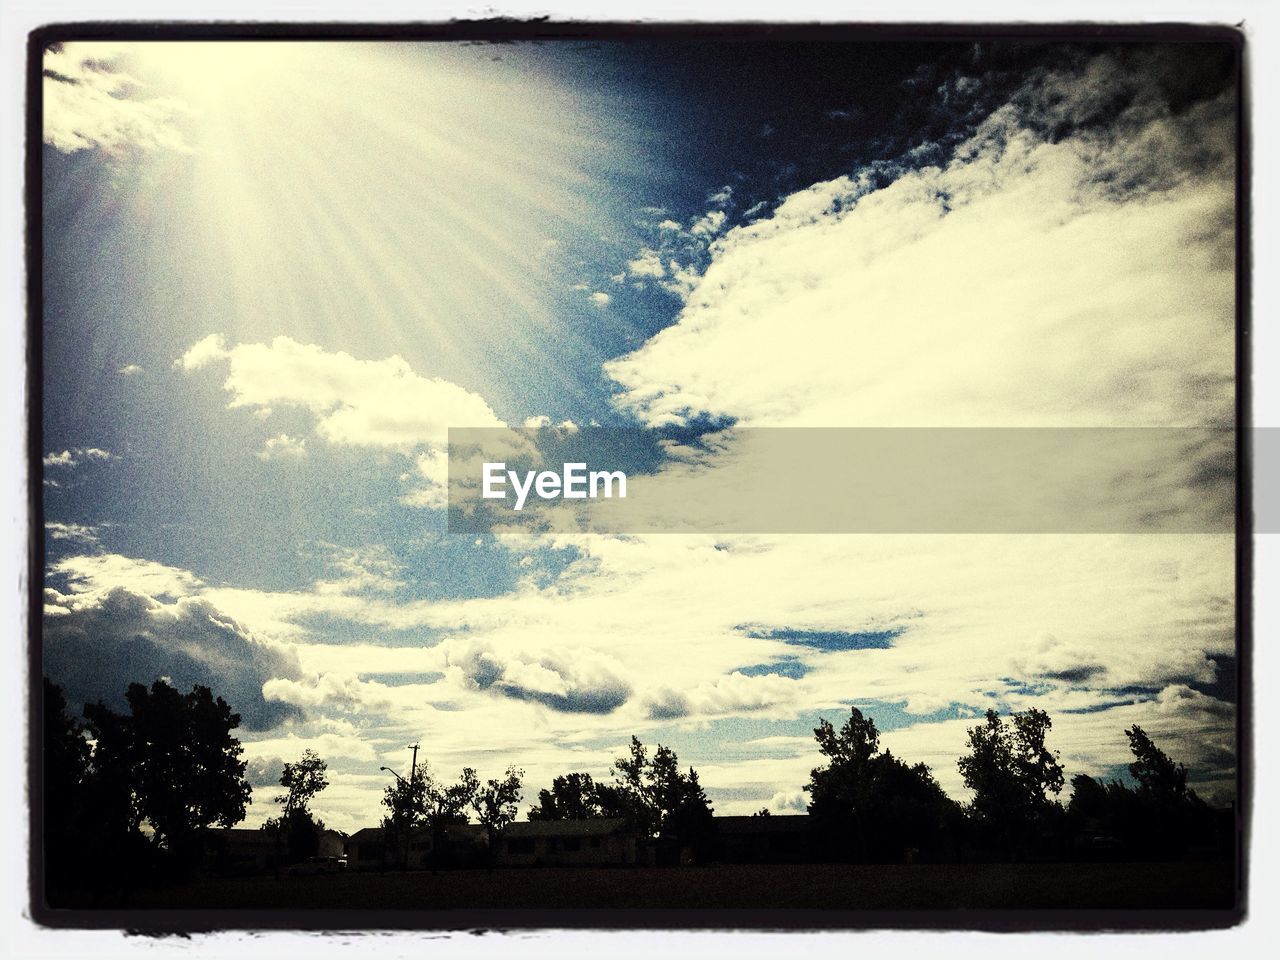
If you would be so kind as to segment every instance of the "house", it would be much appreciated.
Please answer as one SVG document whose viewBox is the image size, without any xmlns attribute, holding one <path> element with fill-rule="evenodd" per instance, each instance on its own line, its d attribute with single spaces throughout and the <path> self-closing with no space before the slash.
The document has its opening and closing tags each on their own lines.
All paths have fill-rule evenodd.
<svg viewBox="0 0 1280 960">
<path fill-rule="evenodd" d="M 408 868 L 419 868 L 425 866 L 433 847 L 432 831 L 425 827 L 415 827 L 409 833 L 407 845 L 404 837 L 391 833 L 380 827 L 369 827 L 357 831 L 348 837 L 345 846 L 345 852 L 350 870 L 379 870 Z"/>
<path fill-rule="evenodd" d="M 466 866 L 485 862 L 487 850 L 487 835 L 484 827 L 477 824 L 461 823 L 448 825 L 441 831 L 438 856 L 433 858 L 437 838 L 432 828 L 424 826 L 415 827 L 409 832 L 407 848 L 403 837 L 388 833 L 381 827 L 363 828 L 346 839 L 345 850 L 350 870 L 420 869 L 444 866 Z"/>
<path fill-rule="evenodd" d="M 623 819 L 593 818 L 580 820 L 545 820 L 510 823 L 504 829 L 497 839 L 496 862 L 503 866 L 632 865 L 636 863 L 637 837 Z"/>
<path fill-rule="evenodd" d="M 723 863 L 790 863 L 813 862 L 818 852 L 811 829 L 809 815 L 771 815 L 767 816 L 715 816 L 714 821 L 718 857 Z"/>
</svg>

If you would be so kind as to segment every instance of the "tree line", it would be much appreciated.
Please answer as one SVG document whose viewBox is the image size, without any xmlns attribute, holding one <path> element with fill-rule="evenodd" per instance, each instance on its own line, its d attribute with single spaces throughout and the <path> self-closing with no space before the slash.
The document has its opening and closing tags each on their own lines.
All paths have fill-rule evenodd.
<svg viewBox="0 0 1280 960">
<path fill-rule="evenodd" d="M 1046 712 L 1032 708 L 1004 719 L 991 709 L 968 733 L 967 751 L 956 763 L 973 800 L 963 805 L 947 795 L 924 763 L 909 764 L 882 747 L 876 724 L 855 706 L 839 729 L 823 718 L 813 732 L 823 762 L 803 785 L 818 858 L 850 862 L 1100 856 L 1157 859 L 1183 856 L 1191 845 L 1222 842 L 1220 818 L 1187 786 L 1187 768 L 1169 758 L 1137 724 L 1126 730 L 1133 756 L 1129 783 L 1075 775 L 1068 804 L 1057 800 L 1066 782 L 1059 755 L 1045 743 L 1053 722 Z M 125 891 L 140 880 L 179 879 L 199 863 L 204 829 L 242 822 L 251 793 L 240 743 L 232 734 L 241 720 L 224 700 L 198 684 L 184 695 L 163 681 L 130 685 L 125 696 L 127 711 L 119 714 L 100 703 L 85 706 L 81 718 L 70 717 L 62 690 L 44 680 L 44 862 L 49 888 Z M 701 861 L 715 860 L 719 850 L 712 807 L 692 767 L 683 768 L 671 747 L 649 748 L 632 736 L 627 752 L 613 762 L 610 779 L 598 781 L 585 771 L 558 775 L 525 812 L 529 820 L 624 819 L 639 837 L 671 837 Z M 382 825 L 390 842 L 404 844 L 415 828 L 429 828 L 437 851 L 450 826 L 475 821 L 485 828 L 492 852 L 503 829 L 518 818 L 525 774 L 516 766 L 483 783 L 469 766 L 453 781 L 440 778 L 425 760 L 384 790 Z M 275 838 L 279 864 L 315 854 L 325 824 L 311 812 L 311 801 L 328 786 L 327 763 L 310 749 L 282 769 L 277 813 L 262 825 Z"/>
</svg>

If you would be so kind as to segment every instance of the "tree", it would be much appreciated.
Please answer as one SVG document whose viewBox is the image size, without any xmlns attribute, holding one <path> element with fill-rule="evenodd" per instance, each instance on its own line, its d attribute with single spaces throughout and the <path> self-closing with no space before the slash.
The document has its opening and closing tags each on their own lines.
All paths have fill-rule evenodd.
<svg viewBox="0 0 1280 960">
<path fill-rule="evenodd" d="M 1013 716 L 1007 726 L 993 709 L 987 711 L 984 724 L 968 729 L 969 753 L 959 759 L 958 766 L 965 784 L 975 792 L 971 808 L 978 821 L 1002 836 L 1015 858 L 1024 849 L 1036 824 L 1060 809 L 1050 796 L 1060 793 L 1065 778 L 1057 754 L 1046 747 L 1045 739 L 1053 723 L 1046 712 L 1033 708 Z"/>
<path fill-rule="evenodd" d="M 94 765 L 106 774 L 129 800 L 132 825 L 151 824 L 154 844 L 187 860 L 194 854 L 200 831 L 210 826 L 230 826 L 243 819 L 252 788 L 244 778 L 245 767 L 240 742 L 230 734 L 241 721 L 222 698 L 215 698 L 208 687 L 197 685 L 186 695 L 159 679 L 149 689 L 139 683 L 131 684 L 126 693 L 129 715 L 116 714 L 100 703 L 84 709 L 96 742 Z M 120 785 L 121 774 L 127 781 L 127 786 Z"/>
<path fill-rule="evenodd" d="M 309 802 L 328 786 L 327 763 L 309 748 L 297 762 L 284 764 L 280 782 L 287 791 L 273 798 L 273 802 L 281 805 L 281 815 L 264 822 L 262 829 L 275 833 L 277 848 L 277 867 L 282 842 L 286 845 L 288 858 L 293 863 L 318 854 L 320 837 L 325 828 L 324 823 L 316 818 L 309 809 Z"/>
<path fill-rule="evenodd" d="M 51 886 L 64 888 L 74 883 L 80 843 L 85 832 L 86 788 L 90 772 L 90 751 L 83 727 L 66 714 L 66 702 L 62 690 L 46 677 L 43 682 L 43 753 L 44 848 L 47 878 Z"/>
<path fill-rule="evenodd" d="M 1125 731 L 1135 760 L 1128 766 L 1140 792 L 1145 794 L 1157 805 L 1173 808 L 1186 804 L 1188 798 L 1196 795 L 1186 787 L 1187 768 L 1179 763 L 1175 764 L 1150 738 L 1137 724 Z"/>
<path fill-rule="evenodd" d="M 389 841 L 394 839 L 402 850 L 402 866 L 407 867 L 409 839 L 413 829 L 425 822 L 427 810 L 426 784 L 429 774 L 426 762 L 417 765 L 411 772 L 408 780 L 396 776 L 395 781 L 386 787 L 382 801 L 388 812 L 384 817 L 382 823 L 383 830 Z"/>
<path fill-rule="evenodd" d="M 1113 838 L 1121 844 L 1123 855 L 1148 859 L 1163 859 L 1182 855 L 1190 841 L 1197 840 L 1213 845 L 1216 840 L 1211 810 L 1186 784 L 1187 772 L 1185 766 L 1170 759 L 1151 739 L 1141 727 L 1135 725 L 1125 731 L 1134 759 L 1127 767 L 1135 785 L 1131 788 L 1118 780 L 1105 782 L 1081 774 L 1072 779 L 1073 792 L 1068 808 L 1071 825 L 1084 852 L 1091 855 L 1090 843 L 1099 834 Z"/>
<path fill-rule="evenodd" d="M 383 821 L 384 830 L 397 837 L 402 845 L 404 866 L 407 866 L 409 840 L 414 827 L 427 826 L 432 832 L 432 862 L 438 863 L 446 829 L 449 825 L 468 822 L 466 811 L 479 787 L 474 770 L 465 768 L 459 781 L 450 785 L 432 776 L 428 762 L 422 760 L 412 772 L 408 780 L 397 777 L 395 783 L 386 787 L 382 803 L 389 810 Z"/>
<path fill-rule="evenodd" d="M 479 823 L 485 827 L 488 841 L 488 848 L 491 858 L 496 849 L 497 836 L 504 827 L 515 820 L 518 814 L 518 805 L 521 797 L 523 770 L 510 765 L 502 779 L 489 779 L 483 787 L 479 787 L 472 793 L 471 804 L 476 813 Z"/>
<path fill-rule="evenodd" d="M 810 795 L 809 810 L 831 856 L 860 861 L 900 861 L 911 851 L 926 851 L 937 854 L 949 829 L 954 829 L 958 808 L 938 785 L 925 764 L 908 765 L 881 748 L 875 722 L 853 706 L 848 719 L 838 731 L 824 717 L 814 731 L 819 750 L 829 763 L 811 771 L 810 782 L 804 788 Z"/>
<path fill-rule="evenodd" d="M 286 762 L 281 775 L 280 782 L 287 792 L 274 798 L 274 802 L 282 805 L 283 813 L 288 814 L 296 810 L 307 811 L 311 800 L 329 785 L 326 762 L 312 750 L 306 749 L 301 759 L 291 764 Z"/>
<path fill-rule="evenodd" d="M 597 791 L 597 799 L 606 815 L 624 816 L 646 836 L 673 835 L 682 843 L 694 846 L 696 852 L 705 845 L 712 830 L 712 808 L 700 784 L 696 771 L 691 766 L 687 774 L 681 772 L 677 756 L 672 749 L 658 744 L 651 759 L 644 745 L 633 735 L 627 754 L 616 759 L 614 764 L 615 782 L 613 791 Z"/>
<path fill-rule="evenodd" d="M 538 792 L 538 804 L 528 811 L 528 820 L 578 820 L 604 817 L 600 794 L 601 786 L 596 784 L 590 774 L 576 772 L 553 778 L 551 790 L 543 789 Z"/>
</svg>

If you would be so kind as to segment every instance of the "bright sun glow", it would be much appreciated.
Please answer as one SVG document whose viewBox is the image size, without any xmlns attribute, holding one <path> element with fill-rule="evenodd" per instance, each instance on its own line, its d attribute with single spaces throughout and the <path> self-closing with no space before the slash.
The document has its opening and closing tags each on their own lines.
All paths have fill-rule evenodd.
<svg viewBox="0 0 1280 960">
<path fill-rule="evenodd" d="M 614 215 L 599 185 L 632 162 L 622 151 L 617 121 L 585 106 L 529 57 L 500 58 L 483 49 L 417 44 L 238 42 L 152 42 L 95 47 L 93 55 L 113 84 L 125 87 L 137 123 L 146 122 L 185 146 L 181 160 L 165 160 L 187 200 L 165 211 L 190 240 L 165 255 L 177 257 L 195 293 L 184 310 L 193 330 L 224 322 L 246 339 L 266 327 L 305 342 L 339 342 L 364 359 L 380 359 L 393 350 L 431 355 L 431 368 L 486 388 L 493 372 L 472 370 L 476 330 L 499 340 L 543 345 L 555 337 L 573 353 L 577 336 L 559 322 L 566 260 L 595 245 Z M 563 375 L 549 349 L 535 360 L 550 383 Z M 104 114 L 120 102 L 103 98 Z"/>
</svg>

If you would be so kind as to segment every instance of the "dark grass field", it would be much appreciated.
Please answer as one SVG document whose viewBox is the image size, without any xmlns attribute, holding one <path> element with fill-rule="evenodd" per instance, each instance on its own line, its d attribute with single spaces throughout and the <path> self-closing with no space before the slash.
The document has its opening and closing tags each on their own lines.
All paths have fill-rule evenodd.
<svg viewBox="0 0 1280 960">
<path fill-rule="evenodd" d="M 307 910 L 356 911 L 561 910 L 565 909 L 877 911 L 1018 910 L 1228 910 L 1235 906 L 1235 868 L 1230 863 L 1107 864 L 1057 863 L 1053 864 L 840 865 L 723 865 L 669 869 L 543 869 L 351 874 L 292 878 L 257 877 L 204 879 L 174 888 L 137 891 L 124 902 L 99 903 L 101 907 L 146 911 L 240 911 Z M 82 900 L 73 906 L 92 908 Z"/>
</svg>

